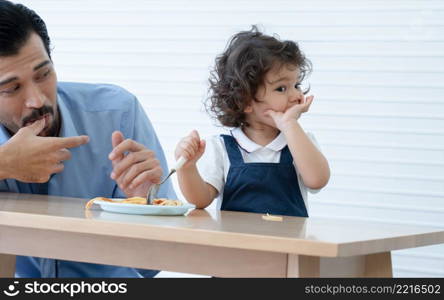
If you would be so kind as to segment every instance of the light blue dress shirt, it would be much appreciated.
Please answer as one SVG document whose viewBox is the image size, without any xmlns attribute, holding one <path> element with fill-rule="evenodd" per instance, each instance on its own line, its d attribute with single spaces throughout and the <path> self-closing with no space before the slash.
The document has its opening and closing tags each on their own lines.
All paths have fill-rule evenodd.
<svg viewBox="0 0 444 300">
<path fill-rule="evenodd" d="M 59 108 L 62 123 L 60 133 L 61 137 L 88 135 L 90 139 L 89 143 L 76 148 L 70 149 L 72 156 L 70 160 L 64 162 L 64 171 L 53 175 L 47 184 L 29 184 L 10 179 L 0 180 L 0 191 L 22 193 L 42 193 L 52 195 L 71 197 L 90 198 L 100 196 L 112 198 L 126 197 L 114 181 L 109 177 L 113 167 L 107 155 L 112 151 L 111 134 L 116 130 L 120 130 L 126 138 L 132 139 L 144 145 L 155 152 L 165 175 L 168 171 L 167 165 L 162 148 L 151 124 L 144 111 L 134 95 L 117 86 L 102 84 L 98 85 L 77 83 L 65 83 L 59 82 L 57 91 Z M 31 257 L 17 256 L 16 271 L 16 277 L 153 277 L 157 271 L 59 260 Z M 160 189 L 158 196 L 173 199 L 177 198 L 169 179 Z M 4 127 L 0 125 L 0 144 L 4 143 L 11 137 Z"/>
</svg>

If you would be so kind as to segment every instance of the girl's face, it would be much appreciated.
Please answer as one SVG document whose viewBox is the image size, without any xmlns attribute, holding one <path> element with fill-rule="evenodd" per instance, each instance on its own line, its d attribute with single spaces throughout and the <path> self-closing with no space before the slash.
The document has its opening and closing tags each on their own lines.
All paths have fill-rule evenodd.
<svg viewBox="0 0 444 300">
<path fill-rule="evenodd" d="M 289 108 L 296 104 L 302 103 L 304 95 L 300 87 L 300 72 L 298 67 L 289 65 L 285 65 L 280 68 L 272 68 L 267 74 L 266 72 L 264 83 L 260 85 L 256 94 L 256 100 L 252 100 L 251 103 L 244 111 L 247 115 L 246 120 L 251 126 L 270 126 L 276 128 L 275 124 L 271 117 L 266 114 L 266 110 L 272 110 L 278 112 L 284 112 Z"/>
</svg>

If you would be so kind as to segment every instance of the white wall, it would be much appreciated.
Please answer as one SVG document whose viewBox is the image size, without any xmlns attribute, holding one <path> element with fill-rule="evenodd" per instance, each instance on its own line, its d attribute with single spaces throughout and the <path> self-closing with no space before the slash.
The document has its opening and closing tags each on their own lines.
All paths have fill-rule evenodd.
<svg viewBox="0 0 444 300">
<path fill-rule="evenodd" d="M 216 55 L 221 52 L 230 36 L 237 31 L 248 29 L 251 24 L 261 24 L 268 34 L 278 33 L 282 38 L 296 40 L 313 63 L 315 70 L 309 79 L 315 99 L 311 112 L 302 118 L 304 127 L 315 134 L 331 164 L 332 179 L 324 191 L 310 198 L 311 215 L 410 224 L 444 227 L 444 85 L 444 1 L 365 1 L 229 0 L 195 1 L 90 0 L 86 1 L 44 0 L 20 1 L 33 8 L 46 20 L 54 45 L 53 56 L 60 80 L 115 83 L 126 88 L 138 96 L 154 124 L 168 158 L 172 162 L 174 148 L 179 139 L 193 129 L 198 129 L 204 137 L 220 132 L 201 109 L 206 94 L 208 73 Z M 398 277 L 444 277 L 444 245 L 393 252 L 394 275 Z"/>
</svg>

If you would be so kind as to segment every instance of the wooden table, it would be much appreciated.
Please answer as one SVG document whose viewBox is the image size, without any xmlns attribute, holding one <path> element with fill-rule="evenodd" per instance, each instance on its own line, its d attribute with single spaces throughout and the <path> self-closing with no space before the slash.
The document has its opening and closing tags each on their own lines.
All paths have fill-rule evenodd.
<svg viewBox="0 0 444 300">
<path fill-rule="evenodd" d="M 0 263 L 0 277 L 13 277 L 15 265 L 15 255 L 24 255 L 143 268 L 225 277 L 392 277 L 391 251 L 401 249 L 444 243 L 444 230 L 438 228 L 409 226 L 311 217 L 307 218 L 284 217 L 282 222 L 263 220 L 261 214 L 219 211 L 193 210 L 186 216 L 143 216 L 108 213 L 95 206 L 91 211 L 84 211 L 85 199 L 23 194 L 0 193 Z"/>
</svg>

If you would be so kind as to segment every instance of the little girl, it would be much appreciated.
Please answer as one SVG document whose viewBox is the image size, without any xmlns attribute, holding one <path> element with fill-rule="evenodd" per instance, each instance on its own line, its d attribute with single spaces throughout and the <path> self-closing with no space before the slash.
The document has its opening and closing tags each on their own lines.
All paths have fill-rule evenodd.
<svg viewBox="0 0 444 300">
<path fill-rule="evenodd" d="M 210 96 L 207 101 L 207 109 L 224 126 L 232 128 L 229 135 L 214 136 L 205 143 L 195 131 L 180 141 L 175 152 L 176 158 L 183 156 L 189 161 L 177 172 L 180 188 L 187 201 L 194 204 L 199 208 L 206 208 L 217 196 L 219 209 L 227 210 L 307 217 L 307 189 L 318 190 L 327 184 L 330 174 L 328 162 L 315 145 L 314 138 L 303 130 L 298 121 L 301 114 L 307 112 L 313 100 L 313 96 L 305 97 L 301 87 L 302 80 L 311 70 L 311 65 L 300 50 L 295 42 L 282 40 L 260 33 L 254 25 L 251 30 L 237 33 L 233 36 L 224 53 L 217 57 L 215 68 L 210 79 Z"/>
</svg>

